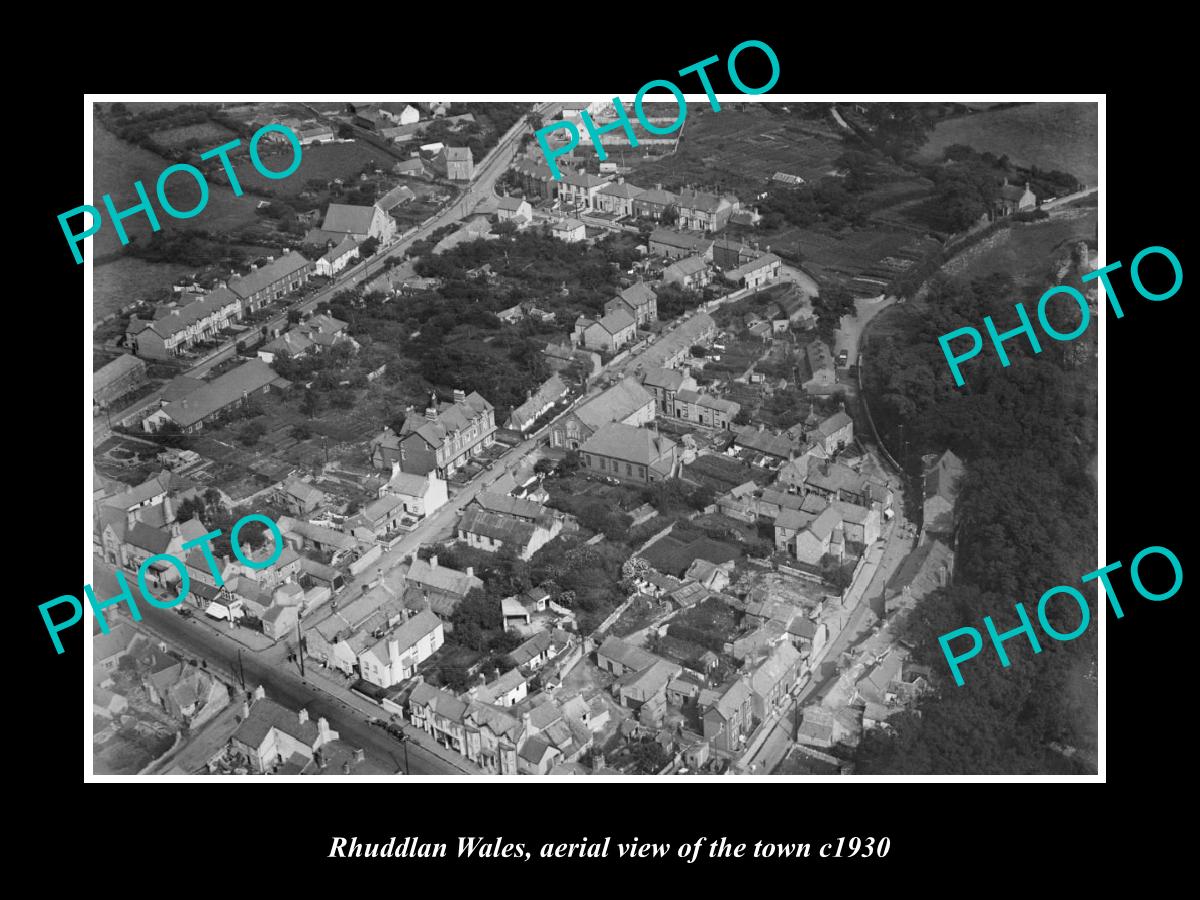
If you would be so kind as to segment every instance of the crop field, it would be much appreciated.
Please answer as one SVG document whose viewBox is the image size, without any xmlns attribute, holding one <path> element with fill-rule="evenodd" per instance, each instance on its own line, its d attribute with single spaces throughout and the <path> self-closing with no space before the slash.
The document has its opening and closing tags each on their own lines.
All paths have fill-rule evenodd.
<svg viewBox="0 0 1200 900">
<path fill-rule="evenodd" d="M 981 152 L 990 151 L 998 156 L 1007 154 L 1013 162 L 1026 167 L 1035 165 L 1042 169 L 1066 171 L 1090 186 L 1097 184 L 1098 146 L 1098 109 L 1095 103 L 1050 102 L 1029 104 L 945 120 L 937 125 L 919 154 L 919 158 L 926 161 L 940 159 L 945 148 L 953 144 L 965 144 Z"/>
<path fill-rule="evenodd" d="M 867 282 L 854 282 L 855 278 L 862 277 L 886 280 L 906 267 L 905 262 L 917 259 L 927 251 L 937 246 L 936 241 L 919 237 L 907 230 L 879 229 L 830 234 L 796 229 L 778 242 L 785 245 L 787 239 L 797 241 L 806 267 L 820 277 L 840 277 L 852 288 L 859 287 L 867 293 L 879 293 L 878 289 Z"/>
<path fill-rule="evenodd" d="M 828 174 L 844 148 L 841 136 L 822 122 L 803 120 L 789 114 L 768 112 L 762 105 L 724 105 L 718 114 L 704 104 L 690 104 L 682 138 L 676 155 L 636 166 L 630 179 L 644 186 L 660 182 L 669 187 L 687 183 L 718 186 L 745 192 L 744 201 L 752 199 L 750 188 L 764 189 L 770 176 L 780 170 L 812 180 Z"/>
</svg>

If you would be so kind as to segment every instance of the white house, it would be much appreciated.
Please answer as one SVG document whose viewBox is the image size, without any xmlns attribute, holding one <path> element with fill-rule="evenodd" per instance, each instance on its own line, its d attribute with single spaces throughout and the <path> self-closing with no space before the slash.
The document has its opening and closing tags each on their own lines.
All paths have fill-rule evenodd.
<svg viewBox="0 0 1200 900">
<path fill-rule="evenodd" d="M 400 125 L 410 125 L 415 124 L 420 121 L 420 111 L 411 105 L 407 105 L 404 110 L 400 113 L 398 121 Z"/>
<path fill-rule="evenodd" d="M 410 618 L 389 634 L 380 637 L 378 641 L 360 653 L 358 659 L 360 673 L 363 679 L 380 687 L 388 688 L 412 676 L 418 665 L 434 653 L 444 643 L 444 628 L 441 619 L 429 609 L 425 609 Z"/>
<path fill-rule="evenodd" d="M 393 474 L 390 481 L 380 489 L 380 496 L 387 494 L 394 495 L 401 499 L 404 511 L 415 519 L 430 515 L 448 502 L 448 489 L 446 481 L 437 476 L 436 471 L 432 471 L 424 476 L 402 472 L 398 461 L 393 461 Z"/>
<path fill-rule="evenodd" d="M 316 272 L 321 275 L 332 276 L 346 267 L 351 261 L 359 256 L 358 244 L 353 237 L 347 236 L 342 242 L 318 259 L 316 263 Z"/>
</svg>

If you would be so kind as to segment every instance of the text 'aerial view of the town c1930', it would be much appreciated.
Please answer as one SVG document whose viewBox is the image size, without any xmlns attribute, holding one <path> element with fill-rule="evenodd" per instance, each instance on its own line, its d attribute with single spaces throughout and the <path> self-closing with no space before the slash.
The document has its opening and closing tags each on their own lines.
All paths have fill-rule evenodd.
<svg viewBox="0 0 1200 900">
<path fill-rule="evenodd" d="M 937 337 L 988 315 L 1009 324 L 1014 306 L 1097 267 L 1098 105 L 1094 102 L 807 102 L 722 95 L 721 111 L 689 102 L 685 127 L 665 137 L 634 123 L 604 131 L 602 160 L 580 116 L 613 124 L 611 102 L 108 102 L 92 103 L 93 187 L 126 211 L 169 165 L 195 165 L 208 183 L 203 212 L 187 219 L 133 215 L 92 235 L 94 591 L 98 599 L 119 595 L 118 575 L 168 601 L 180 594 L 181 571 L 148 558 L 169 553 L 186 563 L 187 593 L 176 606 L 112 604 L 91 627 L 93 774 L 183 776 L 578 776 L 1095 774 L 1097 766 L 1097 634 L 1037 655 L 1013 646 L 1014 665 L 974 662 L 965 686 L 955 685 L 936 637 L 1096 568 L 1097 331 L 1034 356 L 1010 342 L 1011 368 L 981 357 L 964 389 L 952 379 Z M 263 177 L 292 159 L 291 139 L 274 130 L 249 155 L 250 136 L 277 122 L 298 139 L 303 158 L 286 178 Z M 189 211 L 201 201 L 198 181 L 180 175 L 166 186 L 171 208 Z M 534 132 L 560 119 L 578 124 L 579 145 L 566 150 L 567 129 L 548 133 L 557 179 Z M 646 104 L 647 122 L 669 125 L 678 114 L 675 102 Z M 227 162 L 204 151 L 240 140 Z M 1083 292 L 1096 315 L 1096 281 Z"/>
</svg>

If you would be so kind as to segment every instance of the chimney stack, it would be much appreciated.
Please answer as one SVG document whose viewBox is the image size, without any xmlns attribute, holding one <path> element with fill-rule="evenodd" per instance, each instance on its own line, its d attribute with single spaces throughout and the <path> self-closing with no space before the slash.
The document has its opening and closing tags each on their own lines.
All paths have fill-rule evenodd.
<svg viewBox="0 0 1200 900">
<path fill-rule="evenodd" d="M 466 569 L 466 573 L 469 577 L 473 577 L 474 573 L 473 566 L 468 566 Z"/>
<path fill-rule="evenodd" d="M 306 708 L 298 711 L 297 715 L 299 724 L 306 724 L 309 720 L 309 715 Z"/>
<path fill-rule="evenodd" d="M 535 733 L 532 723 L 530 712 L 524 712 L 522 715 L 522 720 L 526 739 Z"/>
<path fill-rule="evenodd" d="M 321 737 L 321 742 L 326 744 L 330 739 L 330 733 L 329 724 L 326 718 L 320 717 L 318 720 L 318 730 Z"/>
<path fill-rule="evenodd" d="M 430 568 L 435 569 L 438 567 L 438 558 L 437 554 L 432 554 L 429 559 L 429 564 Z"/>
</svg>

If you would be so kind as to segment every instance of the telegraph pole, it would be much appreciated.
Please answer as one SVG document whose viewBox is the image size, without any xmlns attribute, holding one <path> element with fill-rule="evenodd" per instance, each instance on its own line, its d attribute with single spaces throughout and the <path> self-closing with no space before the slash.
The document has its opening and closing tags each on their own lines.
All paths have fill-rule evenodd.
<svg viewBox="0 0 1200 900">
<path fill-rule="evenodd" d="M 246 687 L 244 672 L 244 667 L 242 663 L 242 656 L 243 650 L 239 645 L 237 652 L 238 654 L 237 659 L 242 690 L 245 691 Z"/>
<path fill-rule="evenodd" d="M 405 769 L 405 774 L 407 777 L 410 773 L 408 751 L 408 745 L 412 739 L 404 732 L 402 730 L 399 734 L 395 735 L 397 740 L 401 743 L 404 749 Z"/>
<path fill-rule="evenodd" d="M 300 671 L 302 678 L 305 676 L 304 663 L 304 643 L 299 620 L 296 625 L 297 641 L 297 651 L 300 667 Z"/>
</svg>

